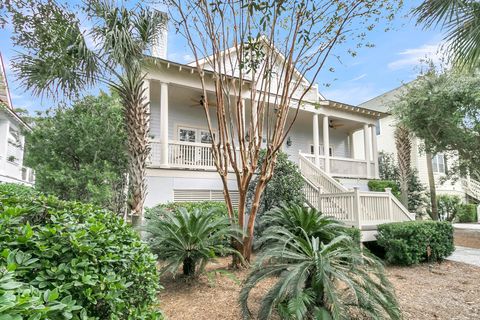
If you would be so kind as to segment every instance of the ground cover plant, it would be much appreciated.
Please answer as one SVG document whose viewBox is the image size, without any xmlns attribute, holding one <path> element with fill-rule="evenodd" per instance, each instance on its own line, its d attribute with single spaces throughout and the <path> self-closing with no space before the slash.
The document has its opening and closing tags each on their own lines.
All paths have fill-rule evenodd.
<svg viewBox="0 0 480 320">
<path fill-rule="evenodd" d="M 0 268 L 12 271 L 15 282 L 23 283 L 31 288 L 32 302 L 51 305 L 57 302 L 56 306 L 62 313 L 62 319 L 91 317 L 101 319 L 153 319 L 161 317 L 156 308 L 159 280 L 156 268 L 156 259 L 134 230 L 112 212 L 87 204 L 63 201 L 53 196 L 46 196 L 26 187 L 0 184 L 0 245 L 2 249 L 0 257 Z M 37 289 L 41 291 L 43 301 L 36 302 Z"/>
</svg>

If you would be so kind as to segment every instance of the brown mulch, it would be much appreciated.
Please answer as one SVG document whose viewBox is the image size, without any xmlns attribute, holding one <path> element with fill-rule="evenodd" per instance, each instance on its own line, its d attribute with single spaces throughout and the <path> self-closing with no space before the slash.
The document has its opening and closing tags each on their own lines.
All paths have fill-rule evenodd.
<svg viewBox="0 0 480 320">
<path fill-rule="evenodd" d="M 402 311 L 406 320 L 446 319 L 444 320 L 480 319 L 480 268 L 456 262 L 448 261 L 430 266 L 425 264 L 412 267 L 387 267 L 387 273 L 395 288 Z M 160 305 L 169 320 L 229 320 L 242 319 L 238 303 L 238 295 L 241 287 L 239 282 L 246 278 L 248 270 L 228 271 L 228 274 L 221 270 L 227 270 L 230 259 L 219 259 L 216 264 L 210 264 L 207 269 L 210 273 L 201 276 L 197 279 L 187 281 L 181 277 L 174 279 L 170 277 L 163 277 L 162 282 L 165 288 L 160 295 Z M 250 306 L 253 312 L 258 311 L 258 302 L 262 296 L 274 283 L 274 279 L 269 279 L 253 290 L 250 299 Z"/>
<path fill-rule="evenodd" d="M 478 230 L 472 230 L 458 229 L 456 228 L 454 232 L 454 237 L 455 245 L 457 245 L 467 247 L 480 249 L 480 231 Z"/>
</svg>

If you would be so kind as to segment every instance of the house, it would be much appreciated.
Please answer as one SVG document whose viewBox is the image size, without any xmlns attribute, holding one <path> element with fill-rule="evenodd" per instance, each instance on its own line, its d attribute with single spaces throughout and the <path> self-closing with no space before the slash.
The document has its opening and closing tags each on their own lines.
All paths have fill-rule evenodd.
<svg viewBox="0 0 480 320">
<path fill-rule="evenodd" d="M 466 201 L 472 198 L 477 202 L 480 200 L 480 183 L 472 179 L 460 178 L 462 179 L 447 179 L 448 168 L 457 160 L 455 156 L 450 154 L 448 156 L 440 153 L 433 156 L 432 161 L 432 165 L 437 194 L 455 195 Z M 392 154 L 396 157 L 397 152 L 395 144 L 394 133 L 396 127 L 397 121 L 393 115 L 389 115 L 378 119 L 376 130 L 378 148 L 379 152 L 381 151 Z M 375 97 L 359 105 L 360 107 L 384 113 L 389 112 L 389 107 L 407 91 L 408 83 Z M 412 140 L 412 145 L 411 162 L 413 167 L 417 169 L 420 181 L 427 186 L 429 185 L 426 156 L 422 146 L 422 141 L 415 137 Z M 356 143 L 361 145 L 362 141 L 361 137 L 355 136 Z M 361 147 L 356 155 L 361 157 Z"/>
<path fill-rule="evenodd" d="M 23 133 L 24 130 L 30 130 L 27 124 L 15 113 L 11 99 L 3 60 L 0 53 L 0 182 L 18 183 L 28 185 L 34 185 L 34 174 L 33 169 L 23 166 L 23 160 L 25 140 Z"/>
<path fill-rule="evenodd" d="M 326 99 L 318 90 L 318 86 L 314 85 L 307 94 L 296 120 L 282 148 L 288 154 L 290 159 L 298 164 L 306 182 L 305 192 L 309 203 L 322 211 L 348 223 L 370 230 L 380 223 L 413 219 L 411 214 L 389 192 L 379 193 L 365 191 L 366 180 L 378 178 L 378 156 L 376 124 L 386 113 Z M 145 206 L 151 207 L 157 204 L 172 201 L 191 201 L 212 200 L 223 201 L 223 186 L 214 165 L 211 149 L 211 138 L 201 103 L 203 92 L 195 64 L 182 64 L 166 59 L 167 42 L 165 33 L 154 52 L 156 62 L 147 68 L 146 94 L 150 104 L 151 155 L 147 173 L 147 195 Z M 359 145 L 354 143 L 353 136 L 358 133 L 363 137 L 363 158 L 354 156 Z M 244 98 L 246 109 L 245 119 L 250 119 L 252 103 Z M 237 188 L 233 173 L 228 181 L 231 191 Z M 210 73 L 207 59 L 198 62 L 204 66 L 203 72 Z M 213 95 L 209 99 L 213 100 L 214 90 L 210 79 L 208 94 Z M 225 55 L 230 55 L 231 59 L 236 59 L 234 50 L 228 50 Z M 235 71 L 228 75 L 234 77 Z M 233 191 L 233 198 L 238 197 Z"/>
</svg>

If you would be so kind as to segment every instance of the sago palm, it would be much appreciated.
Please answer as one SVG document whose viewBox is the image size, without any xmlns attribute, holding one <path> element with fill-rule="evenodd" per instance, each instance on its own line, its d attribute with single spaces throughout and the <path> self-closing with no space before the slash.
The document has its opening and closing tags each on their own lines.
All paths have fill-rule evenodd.
<svg viewBox="0 0 480 320">
<path fill-rule="evenodd" d="M 153 251 L 158 254 L 161 259 L 164 259 L 164 265 L 161 273 L 168 272 L 176 275 L 181 265 L 183 268 L 183 274 L 187 276 L 193 276 L 197 271 L 202 271 L 206 263 L 217 255 L 234 254 L 239 254 L 229 246 L 225 246 L 225 240 L 233 238 L 240 239 L 242 235 L 240 231 L 231 226 L 230 222 L 226 214 L 222 215 L 216 209 L 205 210 L 195 209 L 188 211 L 184 208 L 179 208 L 178 210 L 165 212 L 161 214 L 147 217 L 148 222 L 144 228 L 148 235 L 148 240 Z"/>
<path fill-rule="evenodd" d="M 347 231 L 346 226 L 340 223 L 333 218 L 325 215 L 313 208 L 299 205 L 294 203 L 285 203 L 265 213 L 261 218 L 260 222 L 265 228 L 263 235 L 259 240 L 261 245 L 267 242 L 276 240 L 276 231 L 286 229 L 296 235 L 302 235 L 305 233 L 310 237 L 315 237 L 324 242 L 328 242 L 339 235 L 345 235 Z"/>
<path fill-rule="evenodd" d="M 353 244 L 352 239 L 346 236 L 339 236 L 327 243 L 322 242 L 319 238 L 309 236 L 305 233 L 301 235 L 294 234 L 286 229 L 275 231 L 279 241 L 270 242 L 257 258 L 255 267 L 246 280 L 240 294 L 240 302 L 244 319 L 250 319 L 252 316 L 247 303 L 251 290 L 260 282 L 269 277 L 276 277 L 276 284 L 261 298 L 258 319 L 265 320 L 270 318 L 275 309 L 283 319 L 352 319 L 366 317 L 374 319 L 401 319 L 401 314 L 391 285 L 385 275 L 382 264 L 375 258 L 362 253 L 360 247 Z"/>
<path fill-rule="evenodd" d="M 148 102 L 144 97 L 144 75 L 142 67 L 146 61 L 144 54 L 158 38 L 160 33 L 166 22 L 165 14 L 157 11 L 144 9 L 139 5 L 129 8 L 122 6 L 118 7 L 114 1 L 103 0 L 84 0 L 81 13 L 76 13 L 68 6 L 59 4 L 55 1 L 27 0 L 19 2 L 6 2 L 14 28 L 13 42 L 19 48 L 23 48 L 13 61 L 13 67 L 25 88 L 38 95 L 46 94 L 56 97 L 73 97 L 90 88 L 94 88 L 102 83 L 112 88 L 121 97 L 128 136 L 129 168 L 131 187 L 130 210 L 135 217 L 141 218 L 146 191 L 145 175 L 147 158 L 149 153 L 148 134 Z M 82 31 L 86 25 L 90 27 L 86 31 Z"/>
<path fill-rule="evenodd" d="M 476 0 L 424 0 L 422 4 L 413 11 L 418 18 L 418 23 L 423 24 L 427 27 L 439 25 L 446 30 L 445 40 L 447 40 L 449 55 L 457 66 L 464 67 L 468 69 L 474 69 L 480 67 L 480 3 Z"/>
</svg>

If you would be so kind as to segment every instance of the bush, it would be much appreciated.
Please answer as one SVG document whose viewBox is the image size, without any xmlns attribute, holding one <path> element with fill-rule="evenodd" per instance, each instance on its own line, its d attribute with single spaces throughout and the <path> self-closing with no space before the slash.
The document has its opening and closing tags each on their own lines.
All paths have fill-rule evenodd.
<svg viewBox="0 0 480 320">
<path fill-rule="evenodd" d="M 475 204 L 464 204 L 462 205 L 461 205 L 457 214 L 458 221 L 461 223 L 468 223 L 477 222 L 477 208 Z"/>
<path fill-rule="evenodd" d="M 278 155 L 274 173 L 271 180 L 267 184 L 261 198 L 258 213 L 259 216 L 265 212 L 270 210 L 279 205 L 283 202 L 288 203 L 296 203 L 303 204 L 305 200 L 303 191 L 304 181 L 297 165 L 288 159 L 288 155 L 281 151 Z M 258 182 L 259 176 L 255 176 L 257 177 L 250 183 L 247 196 L 247 206 L 249 209 L 252 205 L 255 187 Z M 261 150 L 257 168 L 261 168 L 265 155 L 265 150 Z"/>
<path fill-rule="evenodd" d="M 386 188 L 391 188 L 392 193 L 395 197 L 399 198 L 400 196 L 400 190 L 398 185 L 397 182 L 389 180 L 370 180 L 368 183 L 369 190 L 371 191 L 384 192 Z"/>
<path fill-rule="evenodd" d="M 214 258 L 216 253 L 224 254 L 236 252 L 229 246 L 225 246 L 223 241 L 229 241 L 233 237 L 240 238 L 241 232 L 232 227 L 229 220 L 226 216 L 219 218 L 219 214 L 215 209 L 203 210 L 196 208 L 189 211 L 184 208 L 180 208 L 171 212 L 162 213 L 155 215 L 149 217 L 144 229 L 149 235 L 149 239 L 152 250 L 165 260 L 165 264 L 162 269 L 162 272 L 169 272 L 176 275 L 180 266 L 183 266 L 183 274 L 187 276 L 194 276 L 197 272 L 201 272 L 208 261 Z"/>
<path fill-rule="evenodd" d="M 146 216 L 159 216 L 168 212 L 177 211 L 181 208 L 183 208 L 190 212 L 196 209 L 203 211 L 215 210 L 215 213 L 220 217 L 224 217 L 228 216 L 226 204 L 224 202 L 214 201 L 202 201 L 198 202 L 171 202 L 163 204 L 160 204 L 152 208 L 146 208 Z"/>
<path fill-rule="evenodd" d="M 438 211 L 440 220 L 453 221 L 460 210 L 462 205 L 461 200 L 458 196 L 446 195 L 441 195 L 437 197 Z"/>
<path fill-rule="evenodd" d="M 379 245 L 385 249 L 385 258 L 388 263 L 400 265 L 411 265 L 426 261 L 440 261 L 447 257 L 454 251 L 453 234 L 453 228 L 450 222 L 436 221 L 410 221 L 406 222 L 392 223 L 379 225 L 377 239 Z"/>
<path fill-rule="evenodd" d="M 0 185 L 0 246 L 3 250 L 0 257 L 0 266 L 14 272 L 15 281 L 26 284 L 32 288 L 34 296 L 37 289 L 43 291 L 43 297 L 69 305 L 75 303 L 79 308 L 65 307 L 66 313 L 61 318 L 76 318 L 93 317 L 101 319 L 115 319 L 158 318 L 159 314 L 150 307 L 155 303 L 159 284 L 155 258 L 146 245 L 141 242 L 137 233 L 113 213 L 90 205 L 64 201 L 52 196 L 45 196 L 34 192 L 30 196 L 24 189 L 7 185 Z M 31 261 L 26 265 L 21 265 L 21 261 Z M 14 252 L 16 259 L 10 258 Z"/>
</svg>

